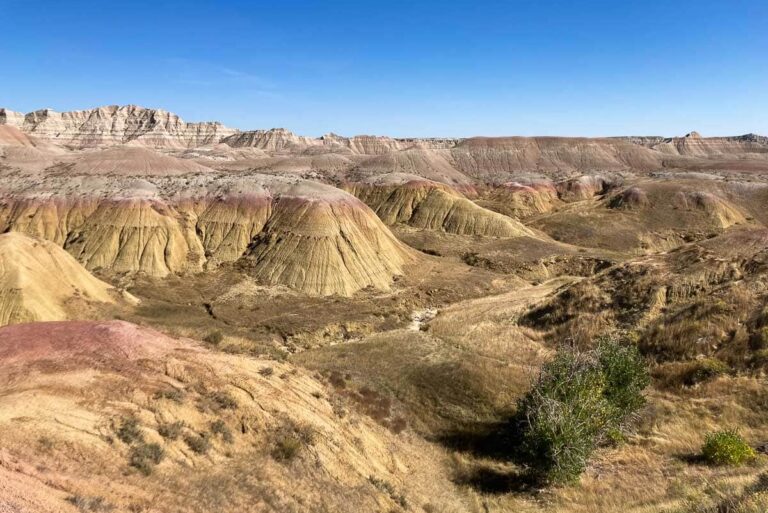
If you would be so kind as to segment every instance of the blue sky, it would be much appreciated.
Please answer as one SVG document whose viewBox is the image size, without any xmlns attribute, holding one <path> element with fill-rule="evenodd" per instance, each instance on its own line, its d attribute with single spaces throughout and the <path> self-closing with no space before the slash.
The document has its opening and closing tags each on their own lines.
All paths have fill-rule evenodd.
<svg viewBox="0 0 768 513">
<path fill-rule="evenodd" d="M 3 37 L 0 43 L 0 105 L 24 112 L 45 107 L 66 110 L 130 103 L 170 110 L 190 121 L 217 120 L 240 129 L 283 126 L 298 133 L 317 136 L 330 131 L 345 135 L 368 133 L 401 136 L 540 135 L 679 135 L 695 129 L 705 135 L 727 135 L 754 132 L 768 134 L 768 0 L 457 1 L 172 1 L 62 1 L 0 0 Z"/>
</svg>

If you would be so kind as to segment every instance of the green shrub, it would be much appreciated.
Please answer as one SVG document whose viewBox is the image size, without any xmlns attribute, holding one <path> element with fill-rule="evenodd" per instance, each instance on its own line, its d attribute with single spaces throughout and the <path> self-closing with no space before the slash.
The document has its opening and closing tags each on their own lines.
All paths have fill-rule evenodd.
<svg viewBox="0 0 768 513">
<path fill-rule="evenodd" d="M 216 330 L 209 333 L 203 337 L 203 341 L 209 343 L 213 345 L 218 345 L 223 341 L 224 337 L 221 331 Z"/>
<path fill-rule="evenodd" d="M 606 339 L 593 351 L 582 353 L 571 350 L 561 350 L 553 360 L 543 366 L 538 379 L 530 391 L 519 401 L 516 419 L 519 441 L 519 457 L 539 481 L 563 483 L 576 480 L 585 469 L 592 453 L 598 445 L 610 441 L 617 442 L 622 438 L 621 429 L 627 418 L 636 412 L 644 403 L 642 392 L 649 382 L 649 376 L 636 348 L 622 346 Z"/>
<path fill-rule="evenodd" d="M 136 442 L 142 442 L 144 438 L 138 419 L 135 417 L 127 417 L 122 420 L 121 424 L 116 432 L 117 437 L 126 444 L 130 444 Z"/>
<path fill-rule="evenodd" d="M 738 466 L 755 459 L 756 453 L 735 430 L 724 430 L 715 432 L 709 433 L 702 448 L 702 455 L 707 462 L 717 465 L 725 465 Z"/>
<path fill-rule="evenodd" d="M 542 368 L 541 375 L 531 391 L 519 402 L 518 409 L 522 424 L 521 455 L 537 478 L 543 481 L 562 482 L 572 481 L 580 475 L 586 467 L 588 460 L 598 441 L 598 436 L 608 425 L 610 418 L 610 408 L 603 395 L 605 379 L 595 362 L 586 355 L 563 351 Z"/>
<path fill-rule="evenodd" d="M 209 439 L 202 435 L 191 434 L 187 434 L 184 438 L 185 442 L 190 449 L 196 453 L 201 454 L 207 453 L 210 449 L 211 444 Z"/>
<path fill-rule="evenodd" d="M 148 444 L 142 443 L 133 447 L 129 455 L 129 463 L 132 467 L 136 468 L 144 474 L 147 475 L 151 474 L 153 467 L 161 462 L 164 456 L 164 450 L 157 443 L 150 443 Z"/>
<path fill-rule="evenodd" d="M 176 421 L 169 423 L 163 423 L 159 424 L 158 428 L 158 432 L 163 438 L 171 440 L 176 440 L 180 435 L 185 425 L 183 421 Z"/>
<path fill-rule="evenodd" d="M 600 341 L 597 351 L 597 357 L 605 380 L 604 397 L 616 409 L 615 416 L 623 418 L 639 410 L 645 403 L 645 398 L 641 393 L 650 383 L 650 376 L 637 347 L 633 345 L 621 345 L 609 340 Z"/>
</svg>

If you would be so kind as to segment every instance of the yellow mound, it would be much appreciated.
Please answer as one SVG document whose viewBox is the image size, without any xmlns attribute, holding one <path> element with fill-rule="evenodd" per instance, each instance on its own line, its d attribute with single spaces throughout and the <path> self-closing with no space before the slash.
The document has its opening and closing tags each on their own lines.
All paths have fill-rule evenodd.
<svg viewBox="0 0 768 513">
<path fill-rule="evenodd" d="M 169 274 L 201 271 L 206 263 L 213 265 L 234 261 L 247 255 L 256 276 L 265 283 L 286 285 L 310 294 L 349 294 L 369 286 L 387 290 L 394 276 L 402 274 L 403 264 L 415 255 L 396 239 L 370 209 L 352 195 L 330 186 L 310 182 L 263 175 L 250 175 L 236 180 L 200 175 L 189 179 L 119 180 L 106 180 L 89 177 L 72 188 L 61 181 L 51 181 L 51 190 L 29 190 L 0 197 L 0 231 L 17 231 L 42 237 L 61 245 L 89 269 L 106 269 L 116 272 L 142 272 L 159 278 Z"/>
<path fill-rule="evenodd" d="M 16 233 L 0 234 L 0 325 L 34 321 L 64 320 L 68 317 L 67 303 L 77 299 L 111 303 L 113 299 L 109 293 L 110 286 L 92 276 L 68 253 L 51 242 Z"/>
<path fill-rule="evenodd" d="M 523 225 L 505 216 L 479 206 L 448 186 L 416 177 L 389 175 L 392 179 L 349 185 L 348 189 L 372 208 L 386 224 L 404 223 L 419 228 L 442 231 L 463 235 L 477 235 L 499 237 L 534 236 L 534 233 Z"/>
<path fill-rule="evenodd" d="M 270 284 L 283 284 L 314 295 L 350 295 L 356 291 L 369 286 L 384 290 L 389 289 L 393 276 L 403 274 L 403 264 L 414 257 L 387 229 L 369 208 L 357 201 L 336 202 L 310 201 L 286 197 L 275 204 L 275 213 L 268 223 L 263 233 L 258 236 L 248 260 L 254 263 L 254 274 L 260 280 Z"/>
</svg>

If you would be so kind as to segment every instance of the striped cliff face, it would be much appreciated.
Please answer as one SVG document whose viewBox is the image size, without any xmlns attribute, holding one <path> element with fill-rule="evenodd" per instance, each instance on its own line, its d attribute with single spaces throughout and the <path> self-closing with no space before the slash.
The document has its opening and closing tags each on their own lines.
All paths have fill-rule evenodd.
<svg viewBox="0 0 768 513">
<path fill-rule="evenodd" d="M 214 143 L 235 132 L 218 123 L 187 123 L 175 114 L 159 109 L 149 109 L 131 105 L 127 106 L 111 106 L 62 113 L 47 109 L 30 112 L 22 117 L 17 113 L 8 110 L 0 119 L 0 124 L 7 124 L 19 127 L 25 132 L 43 140 L 56 143 L 71 148 L 91 148 L 132 143 L 150 147 L 167 148 L 185 148 Z"/>
</svg>

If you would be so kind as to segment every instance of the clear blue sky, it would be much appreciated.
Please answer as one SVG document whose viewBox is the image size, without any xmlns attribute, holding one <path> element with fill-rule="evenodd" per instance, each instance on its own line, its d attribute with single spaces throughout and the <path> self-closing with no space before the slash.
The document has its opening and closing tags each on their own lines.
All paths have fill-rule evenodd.
<svg viewBox="0 0 768 513">
<path fill-rule="evenodd" d="M 704 135 L 726 135 L 753 132 L 768 134 L 768 0 L 456 1 L 193 1 L 68 1 L 0 0 L 3 36 L 0 45 L 0 105 L 25 112 L 45 107 L 66 110 L 130 103 L 170 110 L 190 121 L 217 120 L 240 129 L 283 126 L 305 135 L 374 133 L 400 136 L 681 134 L 696 129 Z"/>
</svg>

